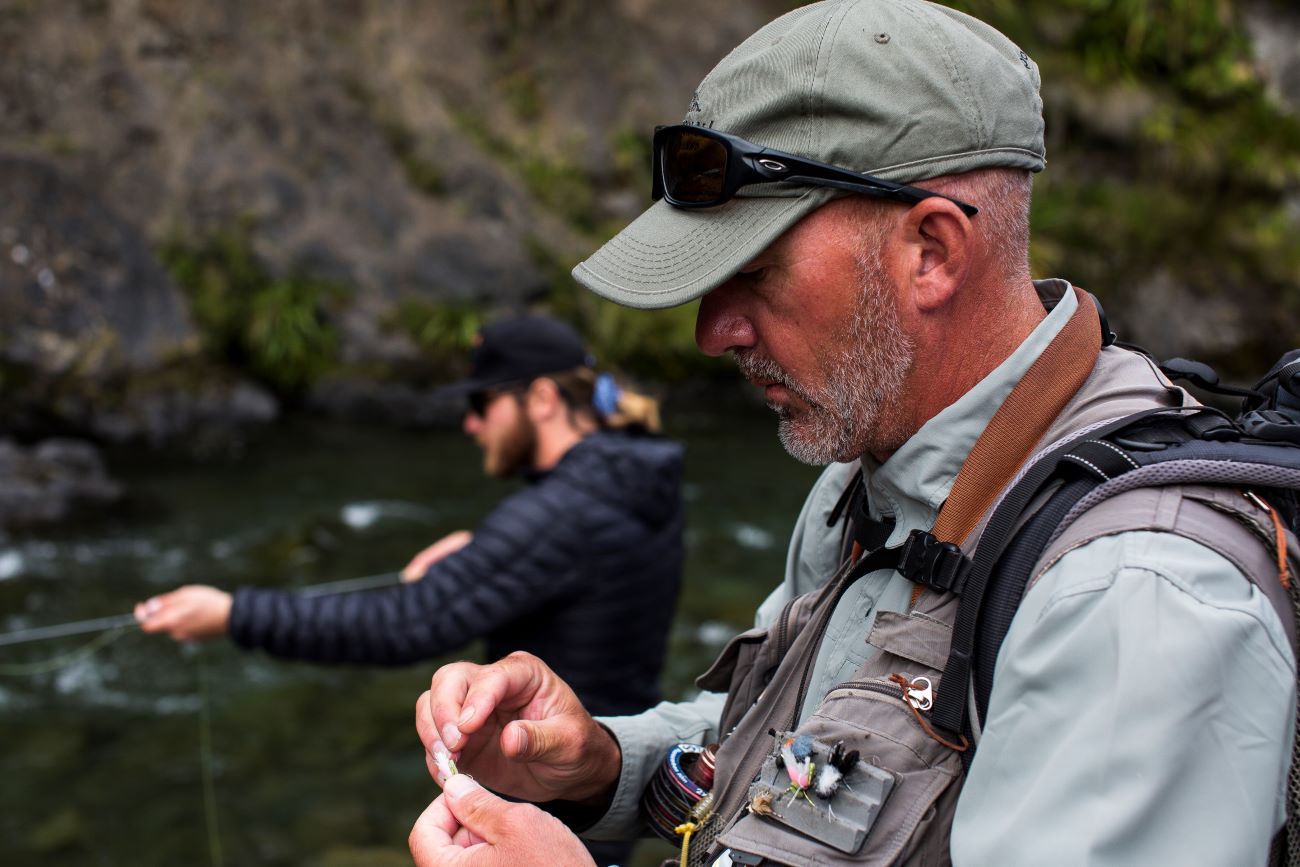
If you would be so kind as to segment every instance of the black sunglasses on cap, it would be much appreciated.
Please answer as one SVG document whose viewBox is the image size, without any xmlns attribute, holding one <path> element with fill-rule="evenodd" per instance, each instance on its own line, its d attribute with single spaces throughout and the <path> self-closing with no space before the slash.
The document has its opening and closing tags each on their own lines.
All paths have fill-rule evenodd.
<svg viewBox="0 0 1300 867">
<path fill-rule="evenodd" d="M 937 193 L 837 167 L 755 144 L 737 136 L 698 126 L 680 124 L 656 128 L 653 141 L 653 200 L 663 199 L 678 208 L 700 208 L 720 205 L 732 199 L 740 188 L 753 184 L 779 182 L 830 187 L 912 204 L 934 196 L 954 202 L 970 218 L 978 213 L 977 207 Z"/>
</svg>

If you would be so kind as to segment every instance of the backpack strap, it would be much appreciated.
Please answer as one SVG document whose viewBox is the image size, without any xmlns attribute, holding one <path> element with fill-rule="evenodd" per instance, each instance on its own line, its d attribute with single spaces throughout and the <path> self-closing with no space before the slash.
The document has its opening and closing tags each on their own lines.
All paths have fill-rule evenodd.
<svg viewBox="0 0 1300 867">
<path fill-rule="evenodd" d="M 979 737 L 978 718 L 968 727 L 968 710 L 981 710 L 992 678 L 997 652 L 1044 550 L 1079 516 L 1105 500 L 1129 490 L 1175 484 L 1204 484 L 1282 493 L 1300 490 L 1300 450 L 1287 445 L 1239 441 L 1242 432 L 1220 413 L 1206 408 L 1152 409 L 1099 426 L 1038 455 L 997 503 L 970 559 L 969 575 L 965 579 L 948 663 L 934 703 L 932 722 L 950 732 L 964 732 Z"/>
<path fill-rule="evenodd" d="M 976 741 L 990 691 L 998 652 L 1028 586 L 1067 551 L 1103 535 L 1144 528 L 1174 532 L 1199 541 L 1233 561 L 1269 598 L 1295 648 L 1294 606 L 1280 580 L 1279 562 L 1294 572 L 1300 567 L 1300 547 L 1267 500 L 1300 491 L 1300 450 L 1289 446 L 1229 441 L 1218 414 L 1204 410 L 1187 417 L 1182 411 L 1157 410 L 1123 419 L 1068 442 L 1041 457 L 999 503 L 974 554 L 972 572 L 954 628 L 954 650 L 958 635 L 969 636 L 970 677 L 957 684 L 948 670 L 935 703 L 934 718 L 959 719 Z M 1172 486 L 1174 493 L 1195 489 L 1194 503 L 1187 505 L 1183 494 L 1166 501 L 1166 511 L 1152 513 L 1147 499 Z M 1132 492 L 1143 492 L 1143 498 L 1118 500 Z"/>
<path fill-rule="evenodd" d="M 1070 319 L 1012 390 L 979 437 L 962 466 L 931 532 L 938 541 L 960 545 L 986 514 L 1008 482 L 1031 457 L 1045 431 L 1093 372 L 1108 327 L 1102 320 L 1099 303 L 1085 291 L 1076 288 L 1078 306 Z"/>
<path fill-rule="evenodd" d="M 827 527 L 834 527 L 843 517 L 847 519 L 842 533 L 839 563 L 849 560 L 856 561 L 863 553 L 872 551 L 884 545 L 895 527 L 895 519 L 887 516 L 878 520 L 870 516 L 864 475 L 860 466 L 827 517 Z"/>
</svg>

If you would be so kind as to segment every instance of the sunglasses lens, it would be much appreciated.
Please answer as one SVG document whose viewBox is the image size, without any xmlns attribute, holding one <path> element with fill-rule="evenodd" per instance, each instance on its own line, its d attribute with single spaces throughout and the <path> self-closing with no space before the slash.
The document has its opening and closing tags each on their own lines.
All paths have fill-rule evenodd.
<svg viewBox="0 0 1300 867">
<path fill-rule="evenodd" d="M 467 398 L 468 410 L 470 414 L 481 417 L 484 415 L 488 398 L 486 392 L 472 392 Z"/>
<path fill-rule="evenodd" d="M 665 138 L 661 153 L 664 189 L 671 200 L 692 204 L 722 203 L 729 151 L 723 143 L 709 136 L 687 129 L 671 130 Z"/>
</svg>

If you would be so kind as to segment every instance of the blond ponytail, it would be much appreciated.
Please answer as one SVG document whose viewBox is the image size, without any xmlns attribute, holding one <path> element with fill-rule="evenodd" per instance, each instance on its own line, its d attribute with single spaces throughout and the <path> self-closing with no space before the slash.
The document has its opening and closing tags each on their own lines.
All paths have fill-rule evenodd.
<svg viewBox="0 0 1300 867">
<path fill-rule="evenodd" d="M 594 418 L 601 428 L 612 430 L 637 429 L 656 434 L 662 431 L 659 403 L 656 399 L 619 384 L 611 374 L 598 372 L 588 367 L 581 367 L 547 376 L 555 382 L 569 407 L 576 414 Z"/>
</svg>

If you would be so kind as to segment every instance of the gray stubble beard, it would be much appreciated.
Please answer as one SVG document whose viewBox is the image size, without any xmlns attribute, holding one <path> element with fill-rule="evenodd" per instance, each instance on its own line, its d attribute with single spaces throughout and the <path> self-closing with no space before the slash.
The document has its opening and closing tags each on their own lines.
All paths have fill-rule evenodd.
<svg viewBox="0 0 1300 867">
<path fill-rule="evenodd" d="M 904 331 L 891 288 L 885 279 L 877 244 L 865 246 L 858 258 L 860 291 L 854 315 L 841 333 L 827 337 L 840 345 L 839 357 L 831 366 L 827 382 L 816 387 L 797 383 L 773 360 L 748 354 L 751 350 L 736 353 L 737 364 L 748 378 L 780 383 L 808 407 L 802 410 L 769 404 L 779 417 L 778 434 L 783 447 L 797 460 L 813 465 L 855 460 L 867 452 L 882 454 L 894 452 L 910 435 L 900 405 L 905 382 L 914 360 L 915 343 Z"/>
</svg>

